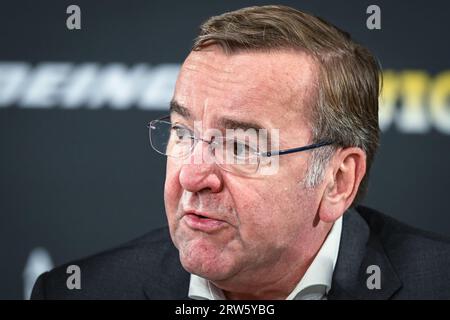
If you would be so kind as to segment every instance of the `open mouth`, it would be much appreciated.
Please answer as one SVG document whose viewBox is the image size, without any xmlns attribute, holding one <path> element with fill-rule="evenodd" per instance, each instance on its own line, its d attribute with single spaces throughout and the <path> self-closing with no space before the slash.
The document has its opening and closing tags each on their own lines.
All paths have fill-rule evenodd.
<svg viewBox="0 0 450 320">
<path fill-rule="evenodd" d="M 187 213 L 186 213 L 184 221 L 185 221 L 190 228 L 207 232 L 212 232 L 217 230 L 225 226 L 226 225 L 224 221 L 219 220 L 212 218 L 199 214 L 191 212 Z"/>
<path fill-rule="evenodd" d="M 187 212 L 186 215 L 192 216 L 199 219 L 206 219 L 213 220 L 217 220 L 219 219 L 215 219 L 201 214 L 196 212 Z"/>
<path fill-rule="evenodd" d="M 192 213 L 188 214 L 191 215 L 199 219 L 205 220 L 207 219 L 212 220 L 216 220 L 203 215 Z"/>
</svg>

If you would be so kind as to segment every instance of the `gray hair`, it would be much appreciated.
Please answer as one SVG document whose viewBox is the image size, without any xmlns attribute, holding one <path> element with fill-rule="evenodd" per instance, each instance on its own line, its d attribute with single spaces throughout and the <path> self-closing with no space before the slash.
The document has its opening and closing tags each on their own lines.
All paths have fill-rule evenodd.
<svg viewBox="0 0 450 320">
<path fill-rule="evenodd" d="M 325 140 L 333 141 L 333 145 L 320 148 L 312 151 L 304 185 L 311 187 L 317 186 L 322 180 L 327 165 L 337 147 L 359 147 L 366 153 L 366 166 L 369 171 L 377 149 L 379 140 L 378 111 L 378 101 L 380 82 L 380 67 L 373 55 L 367 49 L 353 41 L 348 33 L 317 17 L 285 6 L 254 6 L 212 17 L 202 24 L 200 33 L 194 42 L 193 50 L 199 50 L 211 44 L 219 44 L 226 53 L 232 54 L 241 51 L 262 51 L 284 49 L 295 49 L 308 53 L 317 63 L 320 70 L 317 99 L 310 112 L 310 122 L 314 143 Z M 352 205 L 358 203 L 365 194 L 368 181 L 368 173 L 362 181 Z"/>
</svg>

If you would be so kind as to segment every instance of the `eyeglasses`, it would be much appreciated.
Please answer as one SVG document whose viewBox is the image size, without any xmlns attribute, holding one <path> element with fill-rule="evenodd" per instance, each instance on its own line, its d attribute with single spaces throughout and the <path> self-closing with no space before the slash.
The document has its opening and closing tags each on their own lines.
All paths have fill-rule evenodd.
<svg viewBox="0 0 450 320">
<path fill-rule="evenodd" d="M 226 171 L 243 175 L 251 175 L 257 173 L 262 165 L 267 165 L 272 157 L 310 150 L 332 144 L 332 142 L 324 141 L 300 147 L 273 151 L 265 151 L 263 145 L 258 144 L 256 140 L 248 139 L 240 139 L 237 137 L 231 137 L 215 136 L 209 141 L 195 136 L 194 132 L 186 126 L 179 124 L 173 124 L 169 121 L 171 116 L 166 116 L 159 119 L 150 121 L 148 125 L 150 144 L 155 151 L 166 156 L 178 159 L 186 159 L 190 157 L 199 141 L 207 143 L 210 152 L 214 157 L 214 162 L 221 168 Z"/>
</svg>

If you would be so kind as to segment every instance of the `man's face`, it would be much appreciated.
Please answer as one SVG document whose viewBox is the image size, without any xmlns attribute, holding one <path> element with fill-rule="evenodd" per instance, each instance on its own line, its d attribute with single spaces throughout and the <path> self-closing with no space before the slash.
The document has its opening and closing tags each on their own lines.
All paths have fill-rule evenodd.
<svg viewBox="0 0 450 320">
<path fill-rule="evenodd" d="M 187 271 L 214 281 L 225 281 L 244 275 L 257 274 L 275 267 L 282 268 L 289 262 L 307 255 L 309 244 L 315 241 L 313 229 L 316 223 L 316 214 L 320 199 L 319 191 L 304 188 L 303 184 L 310 152 L 303 152 L 279 157 L 279 168 L 276 174 L 248 177 L 228 172 L 209 162 L 192 163 L 168 157 L 165 187 L 165 205 L 171 236 L 175 245 L 179 249 L 181 263 Z M 204 131 L 213 128 L 225 132 L 224 123 L 255 123 L 268 130 L 279 129 L 279 149 L 302 146 L 311 143 L 311 134 L 307 115 L 316 96 L 317 70 L 315 63 L 307 55 L 294 51 L 264 52 L 242 52 L 226 56 L 218 46 L 211 46 L 200 51 L 192 52 L 183 64 L 176 86 L 173 100 L 183 108 L 171 113 L 171 122 L 194 128 L 194 121 L 201 121 Z M 193 152 L 208 154 L 208 144 L 199 142 Z M 202 216 L 211 218 L 206 221 Z"/>
</svg>

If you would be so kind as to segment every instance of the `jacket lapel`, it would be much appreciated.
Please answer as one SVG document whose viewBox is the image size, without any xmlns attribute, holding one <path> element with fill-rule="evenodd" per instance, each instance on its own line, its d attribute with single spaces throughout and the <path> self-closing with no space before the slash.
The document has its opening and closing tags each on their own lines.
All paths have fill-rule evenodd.
<svg viewBox="0 0 450 320">
<path fill-rule="evenodd" d="M 328 299 L 389 299 L 402 285 L 389 260 L 377 234 L 371 230 L 368 224 L 355 209 L 349 209 L 344 215 L 341 239 L 338 258 L 334 271 L 331 289 L 328 295 Z M 367 269 L 371 264 L 379 267 L 381 279 L 381 289 L 369 289 L 366 282 L 373 273 Z"/>
<path fill-rule="evenodd" d="M 145 284 L 143 288 L 145 298 L 153 300 L 188 300 L 189 282 L 189 274 L 184 270 L 178 274 L 170 276 L 166 275 L 162 275 L 158 279 L 154 278 Z"/>
<path fill-rule="evenodd" d="M 143 291 L 145 299 L 168 300 L 184 300 L 189 299 L 188 295 L 190 278 L 190 274 L 183 268 L 179 259 L 179 253 L 169 238 L 166 241 L 161 243 L 160 252 L 164 252 L 163 257 L 160 261 L 157 268 L 148 268 L 151 273 L 143 285 Z"/>
</svg>

